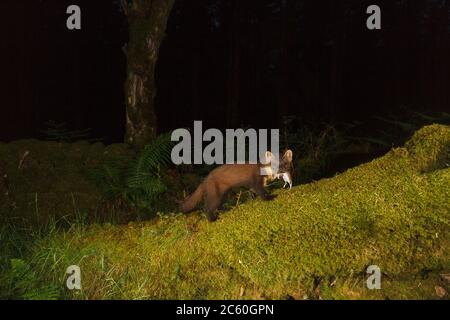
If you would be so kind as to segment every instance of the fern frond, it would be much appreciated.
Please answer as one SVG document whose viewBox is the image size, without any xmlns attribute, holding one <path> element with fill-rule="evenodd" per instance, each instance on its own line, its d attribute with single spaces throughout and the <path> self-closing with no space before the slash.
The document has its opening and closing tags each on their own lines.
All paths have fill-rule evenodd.
<svg viewBox="0 0 450 320">
<path fill-rule="evenodd" d="M 144 149 L 132 163 L 131 163 L 127 173 L 127 185 L 130 187 L 136 187 L 144 185 L 146 180 L 152 177 L 159 177 L 160 169 L 167 167 L 170 163 L 170 156 L 173 143 L 171 142 L 169 134 L 165 134 L 158 137 L 148 145 Z"/>
<path fill-rule="evenodd" d="M 168 189 L 161 179 L 161 173 L 170 163 L 170 157 L 173 143 L 171 142 L 169 134 L 163 134 L 154 139 L 151 143 L 144 148 L 141 153 L 130 162 L 120 161 L 109 161 L 104 163 L 98 168 L 89 172 L 89 176 L 101 190 L 106 198 L 111 199 L 121 199 L 133 206 L 142 209 L 151 209 L 152 205 L 159 200 L 159 196 Z"/>
</svg>

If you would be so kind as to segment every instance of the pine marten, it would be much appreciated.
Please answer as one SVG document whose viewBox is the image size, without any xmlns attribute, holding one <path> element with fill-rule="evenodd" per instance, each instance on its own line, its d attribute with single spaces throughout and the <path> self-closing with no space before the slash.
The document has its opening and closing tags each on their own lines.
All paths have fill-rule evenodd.
<svg viewBox="0 0 450 320">
<path fill-rule="evenodd" d="M 275 197 L 267 193 L 264 187 L 267 183 L 281 176 L 292 178 L 292 160 L 293 154 L 291 150 L 287 150 L 279 163 L 279 171 L 275 174 L 271 167 L 272 161 L 275 161 L 271 152 L 266 152 L 266 158 L 267 164 L 229 164 L 223 165 L 213 170 L 203 181 L 198 187 L 193 194 L 188 197 L 180 206 L 180 210 L 185 213 L 192 211 L 201 200 L 206 196 L 206 209 L 208 221 L 212 222 L 217 219 L 216 211 L 222 204 L 228 192 L 235 187 L 245 187 L 250 189 L 257 193 L 263 200 L 271 200 Z"/>
</svg>

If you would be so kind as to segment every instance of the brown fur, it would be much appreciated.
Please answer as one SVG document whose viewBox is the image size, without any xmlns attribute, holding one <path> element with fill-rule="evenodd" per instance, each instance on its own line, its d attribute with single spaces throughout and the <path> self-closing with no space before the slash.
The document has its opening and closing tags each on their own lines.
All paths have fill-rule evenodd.
<svg viewBox="0 0 450 320">
<path fill-rule="evenodd" d="M 266 182 L 276 178 L 272 175 L 261 176 L 261 167 L 271 168 L 269 165 L 264 166 L 260 164 L 232 164 L 228 165 L 223 165 L 213 170 L 198 187 L 193 194 L 186 199 L 180 206 L 180 210 L 185 213 L 193 210 L 198 203 L 206 196 L 206 208 L 208 220 L 213 222 L 217 219 L 215 212 L 222 204 L 228 192 L 235 187 L 245 187 L 250 189 L 257 193 L 263 200 L 270 200 L 275 197 L 269 194 L 264 189 Z M 285 154 L 280 164 L 280 169 L 287 167 L 291 168 L 292 155 L 292 151 L 287 159 Z"/>
</svg>

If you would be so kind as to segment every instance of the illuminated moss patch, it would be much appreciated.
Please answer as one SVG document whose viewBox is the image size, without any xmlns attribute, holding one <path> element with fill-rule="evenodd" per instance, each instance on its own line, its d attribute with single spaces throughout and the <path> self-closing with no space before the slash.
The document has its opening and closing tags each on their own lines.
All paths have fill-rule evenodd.
<svg viewBox="0 0 450 320">
<path fill-rule="evenodd" d="M 55 232 L 34 244 L 29 263 L 40 269 L 45 281 L 64 287 L 66 267 L 73 264 L 80 265 L 83 276 L 83 290 L 78 294 L 62 290 L 63 297 L 100 299 L 105 298 L 160 298 L 282 298 L 323 298 L 327 299 L 358 298 L 437 298 L 434 286 L 449 286 L 438 274 L 450 271 L 450 174 L 449 161 L 450 126 L 432 125 L 419 130 L 403 148 L 394 149 L 384 156 L 332 178 L 296 187 L 291 190 L 277 190 L 278 196 L 273 202 L 251 201 L 222 214 L 218 222 L 210 224 L 198 212 L 184 217 L 180 214 L 166 215 L 154 221 L 143 223 L 132 223 L 125 226 L 94 225 L 85 229 L 75 227 L 66 232 Z M 365 271 L 368 265 L 378 265 L 384 274 L 382 290 L 370 291 L 365 288 Z"/>
</svg>

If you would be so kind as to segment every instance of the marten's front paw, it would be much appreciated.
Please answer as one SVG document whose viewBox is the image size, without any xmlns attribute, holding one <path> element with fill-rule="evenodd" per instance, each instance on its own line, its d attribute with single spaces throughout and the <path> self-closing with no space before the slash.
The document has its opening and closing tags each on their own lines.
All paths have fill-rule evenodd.
<svg viewBox="0 0 450 320">
<path fill-rule="evenodd" d="M 270 201 L 276 198 L 277 197 L 276 195 L 268 194 L 264 197 L 265 202 L 266 201 Z"/>
<path fill-rule="evenodd" d="M 207 213 L 207 218 L 209 222 L 215 222 L 218 218 L 217 214 L 213 213 Z"/>
</svg>

